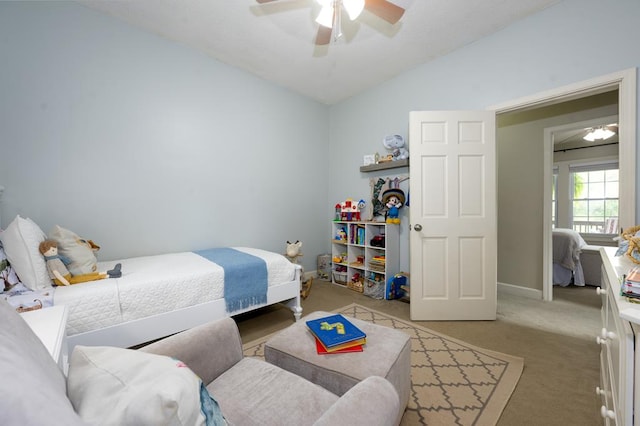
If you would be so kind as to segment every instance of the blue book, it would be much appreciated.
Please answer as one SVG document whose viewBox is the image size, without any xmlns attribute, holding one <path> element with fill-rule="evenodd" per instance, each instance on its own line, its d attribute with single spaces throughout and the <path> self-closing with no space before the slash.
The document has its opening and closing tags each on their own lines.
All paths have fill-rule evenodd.
<svg viewBox="0 0 640 426">
<path fill-rule="evenodd" d="M 357 345 L 361 345 L 366 343 L 366 334 L 340 314 L 336 314 L 313 320 L 306 321 L 307 326 L 312 333 L 329 352 L 335 351 Z"/>
</svg>

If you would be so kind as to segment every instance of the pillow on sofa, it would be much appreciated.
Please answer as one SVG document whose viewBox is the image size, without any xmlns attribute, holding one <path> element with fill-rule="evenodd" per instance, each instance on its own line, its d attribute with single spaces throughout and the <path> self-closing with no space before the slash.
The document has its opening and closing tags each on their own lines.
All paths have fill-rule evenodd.
<svg viewBox="0 0 640 426">
<path fill-rule="evenodd" d="M 87 422 L 93 424 L 127 424 L 146 425 L 171 424 L 194 425 L 198 424 L 217 425 L 225 425 L 226 423 L 216 401 L 210 396 L 201 380 L 182 362 L 169 357 L 132 350 L 112 347 L 94 347 L 76 346 L 71 356 L 67 381 L 67 394 L 78 414 Z"/>
<path fill-rule="evenodd" d="M 44 258 L 39 251 L 39 244 L 47 237 L 35 222 L 28 218 L 23 218 L 18 215 L 4 231 L 0 233 L 0 237 L 10 264 L 12 265 L 23 284 L 28 288 L 32 290 L 38 290 L 53 286 L 47 270 Z"/>
<path fill-rule="evenodd" d="M 41 341 L 14 308 L 0 298 L 0 364 L 0 425 L 46 425 L 55 424 L 68 426 L 77 425 L 86 425 L 74 411 L 71 403 L 65 393 L 66 387 L 64 375 Z"/>
<path fill-rule="evenodd" d="M 67 267 L 69 271 L 72 275 L 81 275 L 97 271 L 97 259 L 89 243 L 84 239 L 75 234 L 74 232 L 56 225 L 49 233 L 49 238 L 55 240 L 58 245 L 58 253 L 63 256 L 67 257 L 71 262 Z"/>
</svg>

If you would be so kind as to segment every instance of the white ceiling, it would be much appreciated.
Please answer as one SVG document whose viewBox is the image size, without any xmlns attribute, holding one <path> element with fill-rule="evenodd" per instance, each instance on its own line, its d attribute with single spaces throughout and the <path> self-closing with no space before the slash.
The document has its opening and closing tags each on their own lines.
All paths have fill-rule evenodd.
<svg viewBox="0 0 640 426">
<path fill-rule="evenodd" d="M 314 21 L 319 9 L 315 0 L 281 0 L 260 4 L 255 0 L 77 0 L 85 5 L 152 32 L 202 51 L 223 62 L 246 70 L 265 79 L 326 104 L 336 103 L 387 80 L 402 72 L 459 48 L 497 31 L 516 21 L 561 1 L 557 0 L 389 0 L 397 5 L 405 8 L 406 12 L 397 24 L 391 25 L 365 10 L 355 22 L 343 19 L 343 38 L 326 46 L 316 46 L 314 42 L 318 26 Z"/>
</svg>

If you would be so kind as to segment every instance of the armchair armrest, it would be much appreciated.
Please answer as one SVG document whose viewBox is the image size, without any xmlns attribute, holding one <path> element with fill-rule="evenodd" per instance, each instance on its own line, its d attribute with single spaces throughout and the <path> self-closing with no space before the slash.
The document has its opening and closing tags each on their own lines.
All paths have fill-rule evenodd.
<svg viewBox="0 0 640 426">
<path fill-rule="evenodd" d="M 399 414 L 400 406 L 399 396 L 391 383 L 382 377 L 372 376 L 360 382 L 350 389 L 315 422 L 314 426 L 330 426 L 338 424 L 361 425 L 373 426 L 378 425 L 393 425 L 398 424 L 401 418 Z"/>
<path fill-rule="evenodd" d="M 209 322 L 166 338 L 139 349 L 146 352 L 169 356 L 184 362 L 193 372 L 199 376 L 206 386 L 221 374 L 233 366 L 243 358 L 242 343 L 237 327 L 233 319 L 225 318 L 220 320 Z"/>
</svg>

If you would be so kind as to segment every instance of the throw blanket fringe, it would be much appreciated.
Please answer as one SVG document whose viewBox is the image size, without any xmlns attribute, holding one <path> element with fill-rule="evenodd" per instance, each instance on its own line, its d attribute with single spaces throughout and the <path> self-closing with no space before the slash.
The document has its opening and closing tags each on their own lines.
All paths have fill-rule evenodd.
<svg viewBox="0 0 640 426">
<path fill-rule="evenodd" d="M 267 302 L 268 275 L 266 262 L 261 258 L 230 248 L 212 248 L 193 252 L 221 266 L 224 270 L 224 294 L 227 312 L 233 312 Z"/>
</svg>

